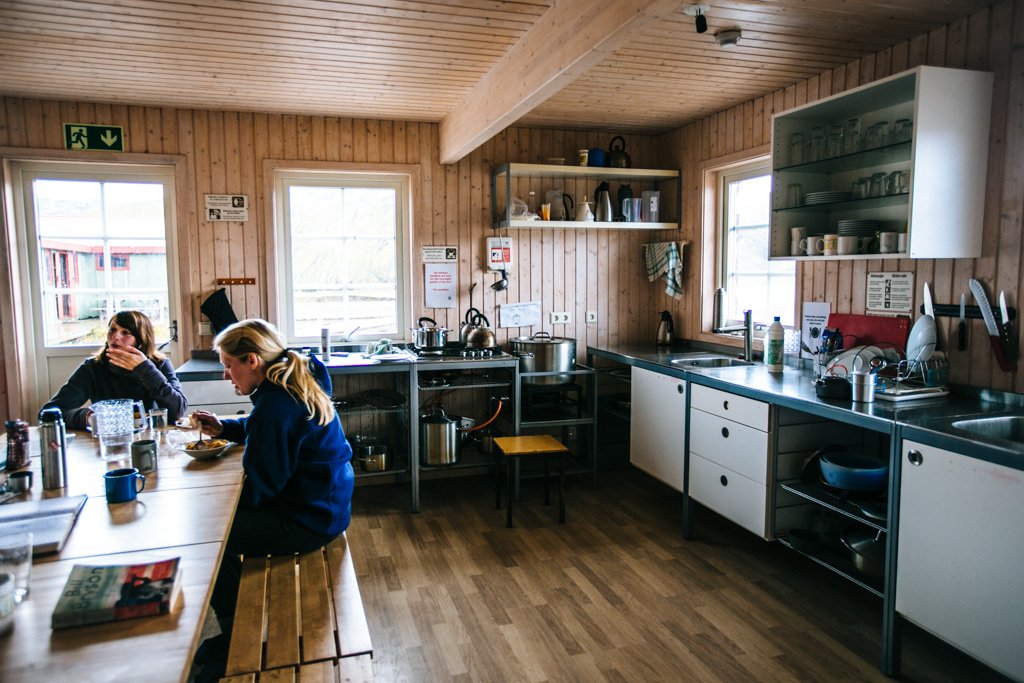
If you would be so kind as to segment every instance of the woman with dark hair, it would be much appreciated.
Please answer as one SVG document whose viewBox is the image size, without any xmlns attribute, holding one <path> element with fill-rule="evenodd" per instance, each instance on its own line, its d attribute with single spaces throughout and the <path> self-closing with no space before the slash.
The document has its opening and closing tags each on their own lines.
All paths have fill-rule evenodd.
<svg viewBox="0 0 1024 683">
<path fill-rule="evenodd" d="M 241 570 L 239 555 L 283 555 L 319 549 L 341 534 L 349 526 L 354 477 L 351 461 L 352 452 L 331 399 L 331 380 L 324 365 L 316 358 L 288 350 L 277 328 L 262 319 L 249 319 L 233 324 L 218 334 L 213 345 L 224 368 L 224 378 L 230 380 L 239 394 L 251 396 L 253 407 L 249 417 L 222 420 L 205 410 L 192 413 L 204 433 L 244 444 L 242 464 L 246 476 L 211 599 L 223 635 L 205 642 L 196 655 L 196 665 L 204 666 L 196 681 L 216 680 L 223 675 Z"/>
<path fill-rule="evenodd" d="M 54 396 L 43 407 L 56 407 L 61 409 L 66 424 L 73 428 L 84 429 L 93 410 L 84 403 L 112 399 L 142 400 L 147 409 L 154 407 L 168 409 L 168 421 L 172 423 L 186 412 L 187 404 L 171 362 L 156 349 L 154 330 L 150 319 L 141 311 L 128 310 L 115 313 L 109 321 L 106 344 L 91 357 L 84 361 Z"/>
</svg>

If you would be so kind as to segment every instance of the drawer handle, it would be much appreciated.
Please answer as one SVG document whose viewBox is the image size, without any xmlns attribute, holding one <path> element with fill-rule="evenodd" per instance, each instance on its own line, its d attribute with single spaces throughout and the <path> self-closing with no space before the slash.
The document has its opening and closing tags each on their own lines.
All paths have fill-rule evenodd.
<svg viewBox="0 0 1024 683">
<path fill-rule="evenodd" d="M 729 431 L 727 427 L 722 427 L 721 431 L 723 438 L 728 438 L 729 436 Z"/>
<path fill-rule="evenodd" d="M 683 394 L 685 390 L 683 384 L 678 384 L 677 387 L 677 391 L 679 394 Z"/>
<path fill-rule="evenodd" d="M 729 408 L 729 404 L 728 400 L 724 400 L 723 402 L 723 406 L 724 410 L 728 410 Z"/>
<path fill-rule="evenodd" d="M 919 451 L 915 450 L 910 450 L 907 455 L 908 460 L 912 465 L 919 466 L 923 463 L 923 455 Z"/>
<path fill-rule="evenodd" d="M 721 475 L 720 478 L 720 482 L 722 486 L 727 486 L 728 484 L 728 479 L 726 475 Z"/>
</svg>

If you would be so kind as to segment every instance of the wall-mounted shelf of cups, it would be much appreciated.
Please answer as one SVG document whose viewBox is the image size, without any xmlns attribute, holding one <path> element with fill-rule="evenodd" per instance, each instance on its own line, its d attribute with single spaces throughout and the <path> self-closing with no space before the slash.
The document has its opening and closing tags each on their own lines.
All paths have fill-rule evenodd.
<svg viewBox="0 0 1024 683">
<path fill-rule="evenodd" d="M 772 191 L 769 260 L 845 260 L 871 258 L 971 258 L 980 256 L 984 209 L 993 75 L 988 72 L 921 66 L 774 115 L 772 139 Z M 830 232 L 839 220 L 877 221 L 879 232 L 906 233 L 906 253 L 882 253 L 823 256 L 794 256 L 791 239 L 793 229 L 803 227 L 811 234 Z M 809 205 L 800 198 L 843 194 L 860 198 Z M 876 179 L 898 179 L 895 190 L 883 180 L 881 189 L 875 189 Z M 871 190 L 863 192 L 866 180 Z"/>
<path fill-rule="evenodd" d="M 678 229 L 681 212 L 681 173 L 677 170 L 640 169 L 517 163 L 508 163 L 494 167 L 491 174 L 491 205 L 494 229 L 601 229 L 624 230 L 659 230 Z M 619 203 L 619 190 L 626 186 L 638 201 L 644 192 L 657 192 L 658 220 L 579 221 L 565 213 L 582 201 L 593 201 L 596 188 L 599 183 L 608 183 L 613 205 Z M 552 220 L 541 220 L 513 217 L 512 197 L 527 200 L 531 190 L 536 198 L 546 198 L 552 193 L 569 196 L 566 205 L 551 204 Z M 620 207 L 613 206 L 616 217 L 623 216 Z M 539 212 L 539 204 L 533 209 Z"/>
</svg>

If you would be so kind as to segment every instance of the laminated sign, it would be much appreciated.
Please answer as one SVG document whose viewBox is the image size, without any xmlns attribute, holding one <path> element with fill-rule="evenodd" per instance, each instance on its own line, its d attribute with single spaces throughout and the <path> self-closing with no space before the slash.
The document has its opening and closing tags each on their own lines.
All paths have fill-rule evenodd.
<svg viewBox="0 0 1024 683">
<path fill-rule="evenodd" d="M 248 202 L 247 195 L 219 195 L 207 194 L 205 198 L 206 217 L 208 221 L 248 221 Z"/>
</svg>

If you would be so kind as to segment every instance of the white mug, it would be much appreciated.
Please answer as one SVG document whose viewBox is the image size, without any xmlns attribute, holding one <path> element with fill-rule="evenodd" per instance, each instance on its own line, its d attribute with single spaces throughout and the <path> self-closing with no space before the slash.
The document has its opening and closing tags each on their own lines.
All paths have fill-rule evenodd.
<svg viewBox="0 0 1024 683">
<path fill-rule="evenodd" d="M 806 250 L 806 246 L 801 243 L 806 237 L 807 230 L 806 227 L 793 227 L 791 230 L 791 240 L 790 244 L 792 256 L 802 255 Z"/>
<path fill-rule="evenodd" d="M 907 250 L 907 233 L 898 233 L 897 246 L 897 251 L 900 253 L 905 253 Z"/>
<path fill-rule="evenodd" d="M 895 232 L 881 232 L 878 234 L 879 244 L 879 249 L 880 253 L 895 253 L 898 249 L 900 235 Z"/>
<path fill-rule="evenodd" d="M 859 243 L 860 239 L 856 236 L 843 235 L 838 237 L 837 242 L 837 253 L 840 255 L 849 255 L 858 253 Z"/>
<path fill-rule="evenodd" d="M 838 251 L 838 234 L 825 234 L 822 239 L 823 243 L 822 248 L 822 253 L 825 255 L 837 255 Z"/>
<path fill-rule="evenodd" d="M 820 237 L 808 237 L 800 240 L 799 244 L 801 252 L 811 256 L 820 255 L 825 241 Z"/>
</svg>

